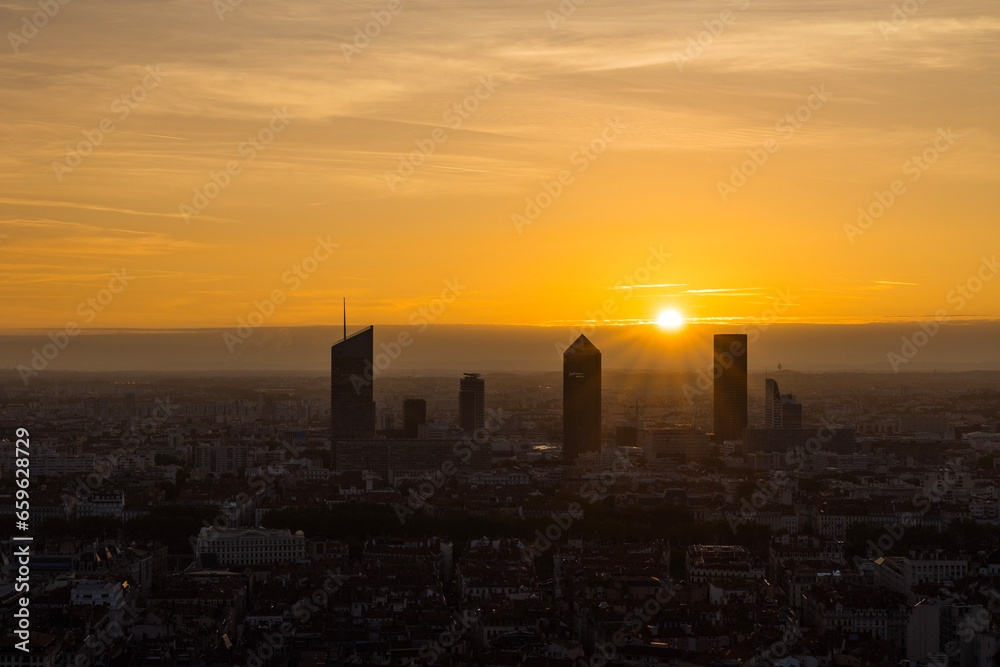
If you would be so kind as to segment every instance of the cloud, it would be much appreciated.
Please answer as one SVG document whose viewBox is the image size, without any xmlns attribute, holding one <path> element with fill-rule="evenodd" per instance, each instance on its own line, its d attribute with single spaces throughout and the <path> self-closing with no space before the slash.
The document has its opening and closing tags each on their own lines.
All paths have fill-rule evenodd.
<svg viewBox="0 0 1000 667">
<path fill-rule="evenodd" d="M 49 200 L 37 200 L 0 197 L 0 204 L 17 206 L 50 208 L 65 208 L 112 213 L 124 215 L 158 217 L 162 218 L 183 219 L 181 213 L 163 213 L 111 207 L 95 204 Z M 215 219 L 210 216 L 200 215 L 198 219 L 211 220 Z"/>
<path fill-rule="evenodd" d="M 165 233 L 112 228 L 75 222 L 43 219 L 31 220 L 16 219 L 0 221 L 0 228 L 8 230 L 9 244 L 11 251 L 16 253 L 17 259 L 8 262 L 8 266 L 14 268 L 26 266 L 20 258 L 41 257 L 84 258 L 120 258 L 170 254 L 175 252 L 199 247 L 203 245 L 189 240 L 176 239 Z M 49 269 L 58 271 L 57 265 L 47 265 Z"/>
</svg>

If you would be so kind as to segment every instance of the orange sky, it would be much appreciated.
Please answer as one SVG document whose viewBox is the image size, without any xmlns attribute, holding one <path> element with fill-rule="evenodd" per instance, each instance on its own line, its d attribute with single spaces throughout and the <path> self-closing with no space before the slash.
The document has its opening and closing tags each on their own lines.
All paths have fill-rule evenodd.
<svg viewBox="0 0 1000 667">
<path fill-rule="evenodd" d="M 943 307 L 954 317 L 990 317 L 1000 312 L 1000 281 L 987 281 L 959 307 L 950 291 L 976 274 L 997 251 L 1000 22 L 982 2 L 927 2 L 905 17 L 888 1 L 586 1 L 564 20 L 553 20 L 560 2 L 399 0 L 402 10 L 392 15 L 388 0 L 242 3 L 219 15 L 223 0 L 140 3 L 121 0 L 72 0 L 34 34 L 23 25 L 39 8 L 21 0 L 0 5 L 0 27 L 7 36 L 0 52 L 0 252 L 6 329 L 62 327 L 69 320 L 97 328 L 231 326 L 281 289 L 268 326 L 336 323 L 346 295 L 353 322 L 408 323 L 422 307 L 438 308 L 435 322 L 545 324 L 602 319 L 644 322 L 670 306 L 693 318 L 756 318 L 786 290 L 797 296 L 783 316 L 794 321 L 831 322 L 928 317 Z M 136 277 L 88 322 L 79 310 L 122 268 Z M 875 201 L 875 190 L 896 199 L 866 230 L 846 229 Z M 767 160 L 737 189 L 719 188 L 752 153 Z M 374 11 L 386 22 L 364 48 L 349 46 Z M 558 194 L 530 224 L 516 224 L 531 199 L 547 203 L 545 183 Z M 213 174 L 228 184 L 199 212 L 191 213 Z M 419 146 L 434 150 L 403 179 L 399 161 Z M 318 237 L 338 246 L 326 260 L 293 274 L 318 249 Z M 67 148 L 97 143 L 69 172 Z M 459 294 L 441 309 L 433 303 L 457 279 Z M 924 152 L 935 161 L 923 169 L 910 160 Z M 589 158 L 580 148 L 592 143 L 604 152 Z"/>
</svg>

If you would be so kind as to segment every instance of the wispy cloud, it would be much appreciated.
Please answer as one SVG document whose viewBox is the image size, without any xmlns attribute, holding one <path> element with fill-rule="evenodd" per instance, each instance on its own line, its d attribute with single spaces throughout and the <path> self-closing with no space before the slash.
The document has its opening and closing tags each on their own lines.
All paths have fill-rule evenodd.
<svg viewBox="0 0 1000 667">
<path fill-rule="evenodd" d="M 685 293 L 692 294 L 705 294 L 722 293 L 739 292 L 744 293 L 756 290 L 760 290 L 762 288 L 756 287 L 748 288 L 722 288 L 710 289 L 690 290 L 686 290 Z"/>
<path fill-rule="evenodd" d="M 69 202 L 49 200 L 37 200 L 0 197 L 0 204 L 20 206 L 48 208 L 65 208 L 112 213 L 125 215 L 180 219 L 184 219 L 180 213 L 168 213 L 145 211 L 78 202 Z M 198 219 L 223 221 L 225 220 L 202 215 Z"/>
<path fill-rule="evenodd" d="M 686 283 L 664 283 L 660 284 L 643 284 L 623 285 L 606 288 L 612 290 L 644 289 L 670 287 L 677 287 L 686 286 Z"/>
</svg>

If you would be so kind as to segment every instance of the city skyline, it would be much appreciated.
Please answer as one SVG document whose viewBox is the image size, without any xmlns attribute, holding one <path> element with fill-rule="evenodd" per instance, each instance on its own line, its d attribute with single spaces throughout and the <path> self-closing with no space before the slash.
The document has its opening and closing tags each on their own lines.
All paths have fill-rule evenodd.
<svg viewBox="0 0 1000 667">
<path fill-rule="evenodd" d="M 266 0 L 28 0 L 0 3 L 0 300 L 0 515 L 1 667 L 988 667 L 1000 664 L 1000 310 L 1000 15 L 983 0 Z"/>
<path fill-rule="evenodd" d="M 378 371 L 388 374 L 421 371 L 453 373 L 467 370 L 533 372 L 557 369 L 564 348 L 584 330 L 603 348 L 606 368 L 623 371 L 638 367 L 664 371 L 704 370 L 711 365 L 710 341 L 716 332 L 744 330 L 755 336 L 752 372 L 762 373 L 779 365 L 799 372 L 906 372 L 1000 370 L 1000 349 L 994 344 L 1000 333 L 1000 324 L 941 326 L 935 329 L 934 323 L 899 323 L 859 327 L 781 324 L 750 325 L 690 325 L 666 335 L 657 325 L 605 327 L 539 327 L 435 325 L 426 328 L 380 325 L 374 333 L 374 344 L 383 352 L 383 345 L 395 354 Z M 69 336 L 59 331 L 0 335 L 0 371 L 14 374 L 27 386 L 54 373 L 98 370 L 132 372 L 322 372 L 329 362 L 327 351 L 331 341 L 342 338 L 342 325 L 326 327 L 273 328 L 264 326 L 254 330 L 231 352 L 225 342 L 236 330 L 117 331 Z M 349 332 L 360 327 L 348 324 Z"/>
</svg>

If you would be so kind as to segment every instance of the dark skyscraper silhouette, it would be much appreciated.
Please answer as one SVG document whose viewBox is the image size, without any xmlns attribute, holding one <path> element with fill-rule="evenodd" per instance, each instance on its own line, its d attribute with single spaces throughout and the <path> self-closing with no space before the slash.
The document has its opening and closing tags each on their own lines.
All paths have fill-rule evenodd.
<svg viewBox="0 0 1000 667">
<path fill-rule="evenodd" d="M 331 437 L 333 442 L 342 439 L 366 439 L 375 437 L 375 404 L 373 398 L 373 327 L 370 326 L 333 345 L 331 351 Z"/>
<path fill-rule="evenodd" d="M 748 417 L 747 400 L 748 396 L 747 379 L 747 334 L 716 334 L 714 338 L 714 442 L 721 443 L 726 440 L 737 440 L 741 438 L 743 430 L 748 426 Z"/>
<path fill-rule="evenodd" d="M 459 405 L 459 417 L 460 427 L 469 434 L 473 434 L 478 429 L 485 428 L 485 380 L 477 373 L 465 373 L 460 382 Z"/>
<path fill-rule="evenodd" d="M 638 440 L 638 432 L 636 426 L 616 426 L 616 446 L 621 447 L 636 447 Z"/>
<path fill-rule="evenodd" d="M 563 457 L 565 462 L 573 462 L 582 452 L 598 452 L 601 447 L 601 352 L 582 334 L 563 354 Z"/>
<path fill-rule="evenodd" d="M 782 428 L 787 429 L 802 429 L 802 405 L 795 401 L 795 395 L 789 394 L 781 395 Z"/>
<path fill-rule="evenodd" d="M 426 422 L 426 401 L 423 399 L 405 399 L 403 410 L 404 434 L 406 438 L 414 439 L 418 438 L 419 427 Z"/>
</svg>

